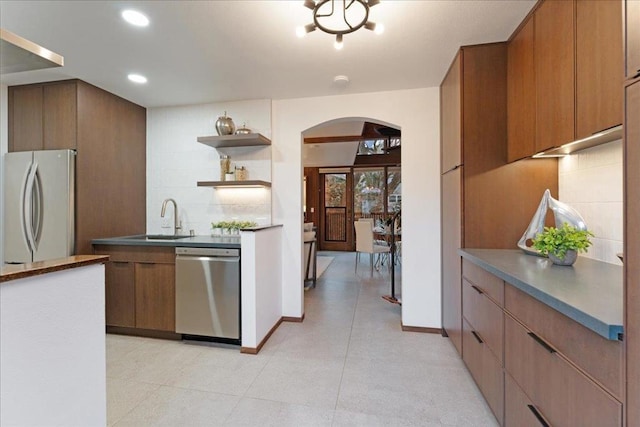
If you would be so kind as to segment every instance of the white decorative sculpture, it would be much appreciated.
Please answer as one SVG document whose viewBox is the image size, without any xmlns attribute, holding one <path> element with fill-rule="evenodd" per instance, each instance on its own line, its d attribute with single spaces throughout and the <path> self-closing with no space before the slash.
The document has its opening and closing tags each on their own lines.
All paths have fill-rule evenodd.
<svg viewBox="0 0 640 427">
<path fill-rule="evenodd" d="M 532 240 L 536 235 L 544 230 L 545 220 L 547 209 L 551 209 L 554 215 L 556 227 L 561 227 L 565 222 L 579 230 L 587 230 L 586 224 L 583 218 L 575 209 L 564 203 L 557 200 L 552 197 L 549 188 L 544 193 L 544 194 L 536 211 L 528 227 L 521 238 L 518 242 L 518 247 L 528 254 L 542 256 L 536 249 L 531 246 L 527 246 L 527 242 Z"/>
</svg>

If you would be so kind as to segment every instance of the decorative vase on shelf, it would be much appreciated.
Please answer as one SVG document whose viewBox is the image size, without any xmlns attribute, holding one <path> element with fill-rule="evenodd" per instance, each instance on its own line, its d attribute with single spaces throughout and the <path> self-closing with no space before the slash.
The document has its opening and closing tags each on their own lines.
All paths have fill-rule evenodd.
<svg viewBox="0 0 640 427">
<path fill-rule="evenodd" d="M 217 132 L 219 136 L 226 135 L 230 135 L 234 134 L 235 130 L 235 125 L 232 119 L 226 115 L 226 110 L 223 116 L 218 117 L 215 123 L 215 127 Z"/>
<path fill-rule="evenodd" d="M 550 252 L 548 255 L 549 259 L 556 265 L 566 266 L 570 266 L 574 264 L 577 259 L 578 253 L 574 250 L 569 250 L 565 253 L 564 258 L 560 258 Z"/>
</svg>

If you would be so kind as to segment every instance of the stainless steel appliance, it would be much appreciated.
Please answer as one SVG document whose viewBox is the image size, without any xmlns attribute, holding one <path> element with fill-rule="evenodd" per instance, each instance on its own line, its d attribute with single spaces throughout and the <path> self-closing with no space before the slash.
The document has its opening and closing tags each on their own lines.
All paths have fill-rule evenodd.
<svg viewBox="0 0 640 427">
<path fill-rule="evenodd" d="M 176 247 L 176 332 L 189 336 L 214 338 L 220 341 L 240 344 L 240 249 Z"/>
<path fill-rule="evenodd" d="M 71 150 L 44 150 L 46 151 L 14 152 L 5 154 L 4 185 L 4 245 L 5 263 L 23 263 L 58 258 L 74 254 L 74 214 L 75 152 Z"/>
</svg>

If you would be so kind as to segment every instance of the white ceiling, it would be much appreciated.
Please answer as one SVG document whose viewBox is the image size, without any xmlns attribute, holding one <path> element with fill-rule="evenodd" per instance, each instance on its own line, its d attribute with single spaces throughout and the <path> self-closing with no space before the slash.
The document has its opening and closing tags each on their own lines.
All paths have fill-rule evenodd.
<svg viewBox="0 0 640 427">
<path fill-rule="evenodd" d="M 79 78 L 146 107 L 164 106 L 251 99 L 279 99 L 438 86 L 459 46 L 463 45 L 506 40 L 534 4 L 536 0 L 385 0 L 371 9 L 370 19 L 385 24 L 385 34 L 378 35 L 363 29 L 345 36 L 343 51 L 333 49 L 333 37 L 318 30 L 301 39 L 295 36 L 295 27 L 311 22 L 311 11 L 302 6 L 303 1 L 0 1 L 0 26 L 64 56 L 66 65 L 62 68 L 0 75 L 0 82 L 10 85 L 71 78 Z M 152 21 L 148 28 L 134 28 L 121 19 L 120 12 L 126 8 L 133 8 L 145 13 Z M 134 85 L 125 78 L 131 72 L 145 74 L 149 81 L 144 85 Z M 334 85 L 333 77 L 340 74 L 350 76 L 348 85 Z"/>
</svg>

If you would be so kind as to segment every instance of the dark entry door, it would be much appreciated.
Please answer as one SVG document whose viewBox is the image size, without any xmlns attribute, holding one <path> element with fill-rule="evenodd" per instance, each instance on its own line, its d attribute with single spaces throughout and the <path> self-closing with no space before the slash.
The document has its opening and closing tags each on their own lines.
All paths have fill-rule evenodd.
<svg viewBox="0 0 640 427">
<path fill-rule="evenodd" d="M 351 251 L 353 246 L 353 217 L 352 213 L 353 199 L 353 180 L 351 171 L 348 169 L 342 169 L 338 171 L 321 171 L 321 193 L 320 202 L 321 208 L 320 229 L 320 249 L 326 250 L 347 251 Z"/>
</svg>

